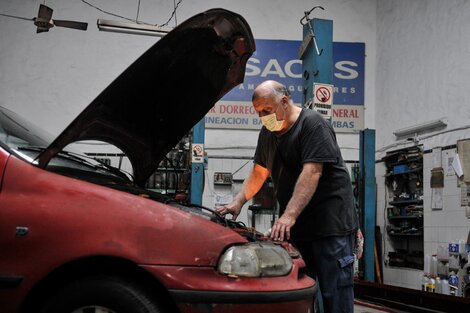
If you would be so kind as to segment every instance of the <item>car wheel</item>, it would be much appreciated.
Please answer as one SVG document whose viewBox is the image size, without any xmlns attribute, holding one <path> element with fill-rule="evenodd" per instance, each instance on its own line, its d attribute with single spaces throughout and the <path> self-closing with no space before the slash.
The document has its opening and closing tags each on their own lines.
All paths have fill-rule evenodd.
<svg viewBox="0 0 470 313">
<path fill-rule="evenodd" d="M 90 277 L 75 281 L 62 288 L 52 297 L 48 300 L 46 304 L 40 312 L 43 313 L 127 313 L 131 312 L 140 313 L 162 313 L 156 303 L 140 288 L 135 284 L 117 278 L 107 277 Z"/>
</svg>

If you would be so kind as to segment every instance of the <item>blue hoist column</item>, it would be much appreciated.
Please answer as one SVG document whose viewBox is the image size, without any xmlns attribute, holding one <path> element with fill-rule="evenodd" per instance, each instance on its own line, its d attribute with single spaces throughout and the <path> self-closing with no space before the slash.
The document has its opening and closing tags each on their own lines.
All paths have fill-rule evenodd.
<svg viewBox="0 0 470 313">
<path fill-rule="evenodd" d="M 302 62 L 303 88 L 303 92 L 302 103 L 304 107 L 314 108 L 314 100 L 315 84 L 321 84 L 332 85 L 333 79 L 333 21 L 322 19 L 309 19 L 305 17 L 301 21 L 303 24 L 303 41 L 299 50 L 299 58 Z M 333 94 L 332 92 L 329 95 L 332 101 Z"/>
<path fill-rule="evenodd" d="M 362 211 L 362 219 L 361 223 L 364 236 L 364 252 L 363 256 L 364 268 L 364 277 L 366 281 L 375 282 L 375 256 L 374 252 L 375 248 L 375 244 L 376 196 L 375 163 L 375 130 L 371 129 L 365 129 L 360 132 L 360 144 L 359 167 L 360 195 L 360 207 Z"/>
<path fill-rule="evenodd" d="M 204 143 L 205 125 L 205 121 L 203 117 L 193 128 L 193 141 L 191 147 L 191 161 L 192 170 L 191 174 L 190 197 L 190 202 L 193 204 L 202 205 L 202 196 L 204 184 Z"/>
<path fill-rule="evenodd" d="M 300 20 L 303 25 L 303 41 L 299 50 L 299 58 L 302 62 L 303 88 L 302 105 L 306 108 L 314 109 L 331 121 L 331 107 L 328 112 L 320 107 L 321 103 L 316 103 L 315 98 L 315 85 L 323 85 L 325 92 L 330 91 L 329 99 L 332 103 L 333 89 L 325 86 L 332 85 L 333 79 L 333 21 L 322 19 L 310 19 L 308 15 L 316 8 L 324 9 L 321 7 L 315 7 L 311 10 L 303 13 L 306 15 Z M 319 290 L 317 298 L 318 312 L 323 313 L 323 303 Z"/>
</svg>

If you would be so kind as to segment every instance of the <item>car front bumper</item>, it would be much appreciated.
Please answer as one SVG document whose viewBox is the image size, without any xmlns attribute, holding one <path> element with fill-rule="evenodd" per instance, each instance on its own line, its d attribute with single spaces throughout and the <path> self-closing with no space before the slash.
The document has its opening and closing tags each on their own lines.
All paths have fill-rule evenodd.
<svg viewBox="0 0 470 313">
<path fill-rule="evenodd" d="M 299 290 L 264 292 L 227 292 L 205 291 L 192 291 L 170 290 L 171 295 L 175 300 L 179 309 L 183 313 L 228 313 L 232 312 L 255 313 L 269 312 L 270 313 L 308 313 L 313 312 L 313 303 L 317 288 L 317 284 L 309 288 Z"/>
</svg>

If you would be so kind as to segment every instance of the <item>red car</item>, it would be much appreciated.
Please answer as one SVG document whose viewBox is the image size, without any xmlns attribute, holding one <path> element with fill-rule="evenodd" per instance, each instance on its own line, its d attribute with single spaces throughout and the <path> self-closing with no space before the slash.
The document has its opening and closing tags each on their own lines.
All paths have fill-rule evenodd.
<svg viewBox="0 0 470 313">
<path fill-rule="evenodd" d="M 104 312 L 126 313 L 143 312 L 311 312 L 316 289 L 315 281 L 306 275 L 305 264 L 294 248 L 287 243 L 275 243 L 238 223 L 228 220 L 201 206 L 179 204 L 167 196 L 145 189 L 145 182 L 168 152 L 206 113 L 225 93 L 243 81 L 246 62 L 256 48 L 249 26 L 241 16 L 222 9 L 213 9 L 195 16 L 184 22 L 160 40 L 137 60 L 94 100 L 55 140 L 51 140 L 38 129 L 11 111 L 0 107 L 0 312 L 5 313 L 22 312 L 73 313 Z M 70 143 L 85 140 L 98 140 L 113 144 L 128 156 L 134 170 L 131 176 L 70 151 L 65 147 Z"/>
</svg>

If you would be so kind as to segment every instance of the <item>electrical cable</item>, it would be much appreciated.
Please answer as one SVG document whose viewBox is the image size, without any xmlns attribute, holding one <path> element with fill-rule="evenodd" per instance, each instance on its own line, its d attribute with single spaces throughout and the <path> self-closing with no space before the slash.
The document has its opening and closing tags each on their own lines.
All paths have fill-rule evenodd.
<svg viewBox="0 0 470 313">
<path fill-rule="evenodd" d="M 232 173 L 232 177 L 244 167 L 250 162 L 250 160 L 248 161 L 239 168 L 234 172 Z"/>
<path fill-rule="evenodd" d="M 138 20 L 140 9 L 141 0 L 138 0 L 138 5 L 136 17 L 135 22 L 138 23 Z"/>
<path fill-rule="evenodd" d="M 81 0 L 82 2 L 99 11 L 106 14 L 120 18 L 133 22 L 140 23 L 138 24 L 154 25 L 152 24 L 143 22 L 130 18 L 123 16 L 107 11 L 104 10 L 92 4 L 85 0 Z"/>
<path fill-rule="evenodd" d="M 387 224 L 387 210 L 388 204 L 387 206 L 388 191 L 388 187 L 386 181 L 385 182 L 385 190 L 384 209 L 384 215 L 383 220 L 384 218 L 384 235 L 382 236 L 383 244 L 383 251 L 382 260 L 385 260 L 386 252 L 388 250 L 386 244 L 386 240 L 385 240 L 387 232 L 387 228 L 386 230 Z"/>
<path fill-rule="evenodd" d="M 105 14 L 106 14 L 123 19 L 140 24 L 163 27 L 163 26 L 167 26 L 170 21 L 175 17 L 175 22 L 177 26 L 177 21 L 176 14 L 178 7 L 182 1 L 183 0 L 179 0 L 178 3 L 174 4 L 174 8 L 168 21 L 161 25 L 149 23 L 137 20 L 140 12 L 140 0 L 138 2 L 137 14 L 136 19 L 129 18 L 121 15 L 110 12 L 100 8 L 97 6 L 85 0 L 81 0 L 81 2 L 86 4 L 91 7 Z"/>
<path fill-rule="evenodd" d="M 167 22 L 166 22 L 163 24 L 157 26 L 161 27 L 168 26 L 168 24 L 171 20 L 173 17 L 174 15 L 176 20 L 176 12 L 179 5 L 182 1 L 183 0 L 179 0 L 174 7 L 174 9 L 170 17 Z"/>
<path fill-rule="evenodd" d="M 175 12 L 175 26 L 177 26 L 177 22 L 176 7 L 176 0 L 173 0 Z"/>
</svg>

